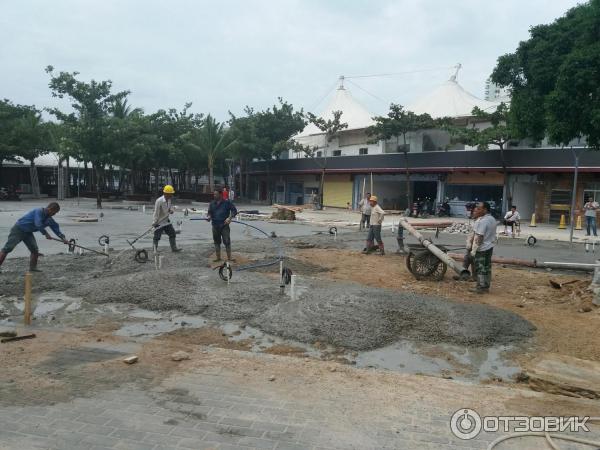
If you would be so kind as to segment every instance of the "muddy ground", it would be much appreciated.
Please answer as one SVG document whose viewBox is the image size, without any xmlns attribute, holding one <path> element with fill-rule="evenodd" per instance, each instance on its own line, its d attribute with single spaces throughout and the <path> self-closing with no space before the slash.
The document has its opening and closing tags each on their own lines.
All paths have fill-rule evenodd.
<svg viewBox="0 0 600 450">
<path fill-rule="evenodd" d="M 278 253 L 273 243 L 263 238 L 236 244 L 237 259 L 231 284 L 224 283 L 210 264 L 211 248 L 186 248 L 182 254 L 163 253 L 163 269 L 156 271 L 153 262 L 142 264 L 133 261 L 131 250 L 114 256 L 111 264 L 106 264 L 103 257 L 89 254 L 84 256 L 60 255 L 49 258 L 44 272 L 34 275 L 34 292 L 63 291 L 68 295 L 92 304 L 129 303 L 154 311 L 178 310 L 188 314 L 200 314 L 205 318 L 220 321 L 242 321 L 272 335 L 305 343 L 319 342 L 351 350 L 371 350 L 405 339 L 417 342 L 451 344 L 480 347 L 521 343 L 533 336 L 535 327 L 519 315 L 487 304 L 468 302 L 461 295 L 454 302 L 435 294 L 405 289 L 387 289 L 384 283 L 362 283 L 361 276 L 341 277 L 337 267 L 328 267 L 332 259 L 338 264 L 357 264 L 357 269 L 365 258 L 343 249 L 351 241 L 324 235 L 318 235 L 291 240 L 278 240 L 277 245 L 287 247 L 285 265 L 300 277 L 303 288 L 294 302 L 288 295 L 281 295 L 276 274 L 279 265 L 253 270 L 238 270 L 256 262 L 264 263 L 275 259 Z M 23 290 L 21 277 L 13 276 L 22 269 L 23 261 L 19 261 L 14 272 L 3 273 L 5 295 L 19 295 Z M 378 259 L 381 267 L 377 279 L 388 277 L 383 270 L 402 271 L 401 265 L 384 263 L 394 258 Z"/>
<path fill-rule="evenodd" d="M 112 252 L 110 265 L 103 257 L 90 254 L 79 256 L 64 254 L 44 258 L 39 265 L 44 271 L 33 275 L 33 290 L 37 305 L 34 324 L 41 327 L 35 340 L 3 346 L 0 355 L 4 382 L 0 383 L 0 402 L 34 404 L 62 401 L 128 383 L 155 384 L 180 366 L 169 359 L 172 352 L 180 350 L 192 352 L 211 347 L 322 359 L 401 371 L 492 383 L 507 382 L 536 354 L 546 351 L 600 362 L 600 351 L 595 338 L 600 320 L 599 310 L 591 303 L 588 275 L 547 272 L 495 266 L 491 293 L 482 297 L 468 292 L 471 283 L 453 281 L 449 272 L 441 282 L 415 280 L 405 267 L 404 258 L 389 252 L 385 257 L 360 254 L 364 235 L 359 233 L 343 233 L 335 241 L 331 235 L 313 234 L 299 238 L 270 240 L 262 239 L 234 243 L 234 272 L 230 285 L 218 278 L 210 245 L 187 246 L 181 255 L 163 251 L 163 270 L 156 271 L 153 260 L 143 265 L 134 261 L 132 251 Z M 23 277 L 27 262 L 26 258 L 10 260 L 0 275 L 0 329 L 21 320 Z M 279 246 L 285 248 L 285 263 L 297 276 L 298 299 L 291 301 L 288 285 L 283 296 L 279 294 L 278 265 L 256 268 L 247 266 L 276 260 Z M 140 363 L 124 371 L 119 357 L 132 353 L 140 355 Z M 580 280 L 559 290 L 551 288 L 548 280 L 563 281 Z M 45 331 L 53 329 L 75 328 L 75 333 L 62 334 Z M 85 369 L 72 361 L 89 358 Z"/>
</svg>

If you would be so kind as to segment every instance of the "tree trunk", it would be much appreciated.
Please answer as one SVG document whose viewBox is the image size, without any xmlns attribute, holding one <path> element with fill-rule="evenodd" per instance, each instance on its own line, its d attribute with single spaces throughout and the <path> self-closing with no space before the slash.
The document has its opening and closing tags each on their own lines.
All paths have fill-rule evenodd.
<svg viewBox="0 0 600 450">
<path fill-rule="evenodd" d="M 245 193 L 248 198 L 250 198 L 250 178 L 248 174 L 248 173 L 246 173 L 245 183 Z M 246 172 L 247 172 L 248 168 L 248 163 L 246 160 L 245 166 Z"/>
<path fill-rule="evenodd" d="M 96 193 L 97 209 L 102 209 L 102 184 L 103 178 L 102 176 L 103 172 L 103 168 L 98 165 L 94 163 L 93 164 L 93 168 L 95 169 L 96 177 Z"/>
<path fill-rule="evenodd" d="M 208 160 L 209 178 L 209 188 L 211 192 L 214 192 L 214 162 L 210 156 Z"/>
<path fill-rule="evenodd" d="M 243 197 L 244 190 L 243 189 L 243 176 L 242 178 L 243 170 L 243 161 L 241 158 L 239 162 L 240 163 L 239 168 L 239 193 L 238 195 L 240 198 Z"/>
<path fill-rule="evenodd" d="M 68 155 L 66 158 L 66 173 L 65 198 L 69 198 L 71 197 L 71 193 L 70 189 L 71 185 L 70 168 L 70 158 Z"/>
</svg>

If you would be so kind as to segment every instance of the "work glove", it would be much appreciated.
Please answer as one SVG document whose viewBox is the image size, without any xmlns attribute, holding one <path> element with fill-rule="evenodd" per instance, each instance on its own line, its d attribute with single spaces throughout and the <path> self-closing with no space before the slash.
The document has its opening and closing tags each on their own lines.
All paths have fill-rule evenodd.
<svg viewBox="0 0 600 450">
<path fill-rule="evenodd" d="M 49 235 L 51 234 L 46 233 L 45 235 L 44 233 L 45 238 L 49 240 L 50 240 L 53 238 Z"/>
<path fill-rule="evenodd" d="M 229 225 L 231 222 L 231 218 L 227 218 L 229 219 L 226 219 L 224 223 L 227 225 Z"/>
<path fill-rule="evenodd" d="M 68 244 L 69 244 L 69 243 L 65 236 L 63 235 L 59 237 L 61 238 L 59 239 L 61 239 L 63 243 Z"/>
<path fill-rule="evenodd" d="M 158 226 L 158 223 L 155 223 L 153 224 L 152 225 L 153 228 L 158 228 L 159 224 Z"/>
<path fill-rule="evenodd" d="M 477 247 L 473 247 L 471 251 L 470 252 L 472 257 L 474 258 L 476 255 L 477 251 Z"/>
</svg>

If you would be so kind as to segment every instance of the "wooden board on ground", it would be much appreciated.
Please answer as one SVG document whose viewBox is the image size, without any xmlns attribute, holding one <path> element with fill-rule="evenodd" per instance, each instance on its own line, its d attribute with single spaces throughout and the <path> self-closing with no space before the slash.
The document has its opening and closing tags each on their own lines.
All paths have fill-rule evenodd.
<svg viewBox="0 0 600 450">
<path fill-rule="evenodd" d="M 282 209 L 291 211 L 296 212 L 302 212 L 303 208 L 304 207 L 296 206 L 290 206 L 275 204 L 273 204 L 272 207 L 278 209 Z"/>
<path fill-rule="evenodd" d="M 574 397 L 582 397 L 594 399 L 600 398 L 600 363 L 568 356 L 551 353 L 545 353 L 531 360 L 525 370 L 529 384 L 533 390 Z"/>
</svg>

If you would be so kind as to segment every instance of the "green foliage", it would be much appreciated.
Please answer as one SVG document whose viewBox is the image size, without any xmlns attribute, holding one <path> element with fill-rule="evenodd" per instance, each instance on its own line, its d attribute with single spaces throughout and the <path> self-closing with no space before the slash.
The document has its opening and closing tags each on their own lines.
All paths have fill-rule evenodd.
<svg viewBox="0 0 600 450">
<path fill-rule="evenodd" d="M 0 102 L 0 162 L 4 159 L 10 160 L 20 156 L 30 161 L 43 154 L 48 152 L 47 141 L 48 128 L 41 118 L 41 112 L 33 106 L 17 105 L 6 99 Z"/>
<path fill-rule="evenodd" d="M 539 141 L 547 135 L 551 142 L 565 145 L 574 139 L 585 137 L 592 148 L 600 149 L 600 0 L 592 0 L 568 11 L 565 15 L 549 25 L 537 25 L 530 30 L 530 39 L 520 43 L 515 52 L 500 57 L 492 75 L 492 80 L 502 86 L 510 88 L 512 96 L 510 114 L 519 137 L 529 137 Z"/>
<path fill-rule="evenodd" d="M 329 144 L 334 138 L 338 137 L 340 132 L 348 128 L 348 124 L 342 121 L 341 123 L 342 111 L 333 111 L 333 119 L 326 120 L 322 118 L 316 116 L 308 111 L 307 115 L 309 122 L 313 124 L 321 131 L 326 135 L 327 141 Z"/>
<path fill-rule="evenodd" d="M 472 115 L 475 119 L 475 122 L 487 123 L 491 124 L 483 128 L 476 128 L 474 124 L 464 127 L 459 127 L 452 125 L 444 126 L 453 136 L 454 141 L 463 143 L 471 146 L 475 146 L 480 150 L 488 150 L 490 145 L 496 145 L 503 151 L 507 143 L 515 139 L 516 133 L 513 126 L 509 108 L 505 103 L 501 103 L 494 112 L 489 113 L 476 106 L 472 111 Z"/>
<path fill-rule="evenodd" d="M 375 141 L 382 140 L 386 141 L 395 138 L 402 137 L 405 145 L 406 143 L 406 135 L 411 132 L 435 127 L 437 122 L 428 114 L 417 114 L 411 111 L 407 111 L 401 105 L 395 104 L 391 104 L 387 116 L 378 116 L 373 118 L 376 124 L 369 127 L 366 130 L 367 135 L 373 137 Z"/>
<path fill-rule="evenodd" d="M 204 120 L 196 122 L 197 126 L 184 135 L 183 138 L 191 152 L 200 154 L 206 158 L 209 174 L 209 186 L 212 191 L 214 188 L 214 168 L 217 163 L 224 158 L 226 153 L 235 143 L 228 130 L 225 130 L 224 124 L 217 121 L 209 114 Z"/>
</svg>

